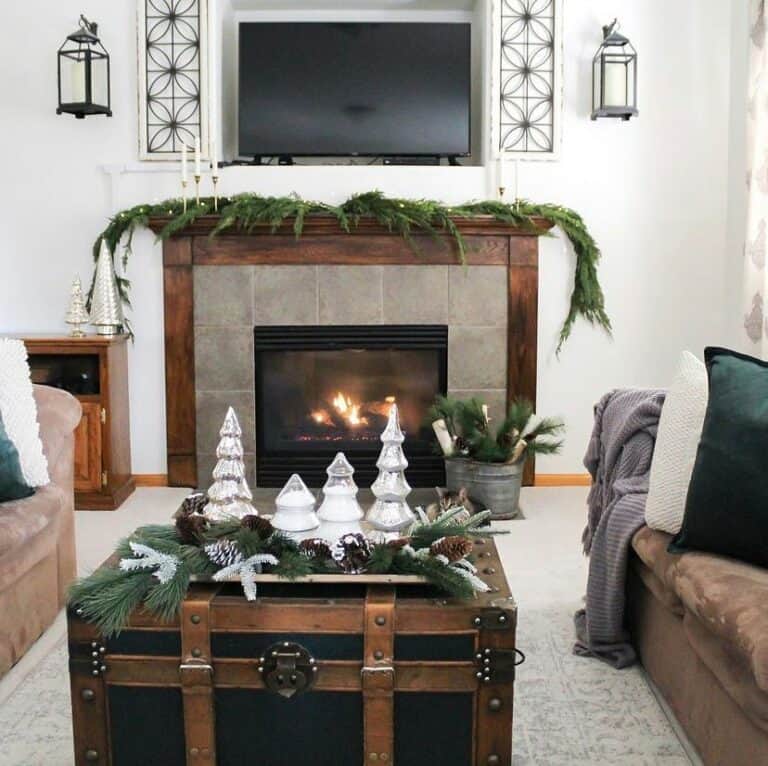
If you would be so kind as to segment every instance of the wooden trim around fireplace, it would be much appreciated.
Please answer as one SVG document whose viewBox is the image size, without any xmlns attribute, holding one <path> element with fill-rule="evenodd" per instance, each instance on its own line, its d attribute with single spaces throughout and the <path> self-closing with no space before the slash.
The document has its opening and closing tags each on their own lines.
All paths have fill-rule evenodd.
<svg viewBox="0 0 768 766">
<path fill-rule="evenodd" d="M 295 238 L 290 220 L 273 232 L 268 226 L 259 226 L 247 233 L 235 230 L 210 237 L 219 219 L 214 216 L 201 217 L 182 232 L 163 241 L 163 291 L 164 297 L 167 453 L 169 486 L 197 486 L 193 266 L 272 264 L 417 265 L 458 264 L 457 242 L 449 235 L 413 234 L 413 244 L 372 221 L 363 221 L 350 233 L 342 232 L 334 218 L 313 218 L 305 222 L 302 238 Z M 523 396 L 536 403 L 538 280 L 538 237 L 552 226 L 546 221 L 537 221 L 538 229 L 520 229 L 483 216 L 455 221 L 466 242 L 468 265 L 505 265 L 508 269 L 508 348 L 507 379 L 509 396 Z M 158 234 L 169 220 L 165 218 L 151 218 L 149 227 Z M 525 469 L 524 484 L 533 485 L 535 468 L 532 460 Z"/>
</svg>

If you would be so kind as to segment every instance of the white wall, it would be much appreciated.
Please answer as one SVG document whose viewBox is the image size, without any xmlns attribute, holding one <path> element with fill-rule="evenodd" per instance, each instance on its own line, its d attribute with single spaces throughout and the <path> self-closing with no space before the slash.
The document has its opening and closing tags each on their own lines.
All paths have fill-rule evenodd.
<svg viewBox="0 0 768 766">
<path fill-rule="evenodd" d="M 521 169 L 520 193 L 534 200 L 560 202 L 581 212 L 604 252 L 600 273 L 614 327 L 614 341 L 580 321 L 559 359 L 553 355 L 573 276 L 573 255 L 560 238 L 541 242 L 539 411 L 564 416 L 569 428 L 564 454 L 539 461 L 540 472 L 578 472 L 591 425 L 591 407 L 601 393 L 616 386 L 664 386 L 682 348 L 700 352 L 705 344 L 733 341 L 723 308 L 733 263 L 728 221 L 729 158 L 739 147 L 730 140 L 732 18 L 727 5 L 717 0 L 646 0 L 642 4 L 625 0 L 565 1 L 564 145 L 559 163 L 529 163 Z M 16 34 L 5 37 L 0 56 L 4 76 L 0 82 L 0 145 L 4 150 L 0 206 L 0 332 L 62 331 L 69 286 L 73 273 L 90 274 L 90 245 L 110 214 L 128 205 L 176 194 L 176 175 L 166 172 L 137 172 L 135 2 L 27 0 L 3 5 L 0 18 Z M 482 168 L 401 168 L 376 167 L 230 168 L 222 173 L 224 193 L 250 190 L 273 194 L 290 192 L 334 202 L 354 192 L 377 188 L 387 193 L 455 202 L 490 195 L 494 176 Z M 133 470 L 139 474 L 165 471 L 160 249 L 146 233 L 137 238 L 128 276 L 132 279 L 136 341 L 130 352 Z M 55 51 L 82 11 L 100 22 L 104 43 L 112 55 L 114 118 L 77 120 L 55 114 Z M 600 26 L 617 15 L 639 53 L 639 120 L 590 122 L 590 62 L 600 38 Z M 102 168 L 129 167 L 110 176 Z"/>
</svg>

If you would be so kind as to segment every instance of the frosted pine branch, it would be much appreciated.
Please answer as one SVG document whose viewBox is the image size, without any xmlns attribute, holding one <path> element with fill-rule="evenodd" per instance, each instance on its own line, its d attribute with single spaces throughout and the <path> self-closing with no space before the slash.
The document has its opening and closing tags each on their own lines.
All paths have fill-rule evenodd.
<svg viewBox="0 0 768 766">
<path fill-rule="evenodd" d="M 122 571 L 149 570 L 158 567 L 153 574 L 163 585 L 173 579 L 181 560 L 170 554 L 163 553 L 143 544 L 131 541 L 129 545 L 136 558 L 131 559 L 127 558 L 121 559 L 119 566 Z"/>
<path fill-rule="evenodd" d="M 244 560 L 236 562 L 220 570 L 213 575 L 213 579 L 217 581 L 240 580 L 242 584 L 245 596 L 248 601 L 256 600 L 257 593 L 255 576 L 261 573 L 263 564 L 275 566 L 280 562 L 273 554 L 261 553 Z"/>
</svg>

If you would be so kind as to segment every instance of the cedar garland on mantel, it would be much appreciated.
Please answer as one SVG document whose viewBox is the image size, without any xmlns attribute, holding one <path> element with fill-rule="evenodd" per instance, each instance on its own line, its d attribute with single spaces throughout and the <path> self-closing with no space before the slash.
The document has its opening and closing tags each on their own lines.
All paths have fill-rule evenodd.
<svg viewBox="0 0 768 766">
<path fill-rule="evenodd" d="M 465 236 L 494 233 L 508 236 L 545 234 L 553 226 L 559 226 L 573 245 L 577 260 L 569 310 L 560 333 L 558 351 L 569 336 L 576 318 L 580 316 L 610 332 L 611 325 L 604 306 L 604 298 L 597 274 L 600 251 L 580 216 L 574 211 L 558 205 L 532 203 L 524 199 L 508 204 L 498 201 L 480 201 L 451 206 L 434 201 L 390 198 L 377 191 L 355 195 L 339 206 L 303 200 L 297 196 L 267 197 L 249 193 L 215 199 L 208 197 L 190 201 L 185 207 L 181 198 L 150 205 L 139 205 L 116 214 L 94 244 L 94 261 L 98 258 L 101 242 L 105 239 L 114 257 L 119 245 L 123 246 L 122 260 L 124 269 L 131 251 L 132 237 L 136 227 L 150 227 L 162 241 L 179 234 L 216 236 L 223 234 L 251 233 L 266 228 L 273 234 L 293 234 L 296 238 L 313 233 L 343 232 L 350 234 L 399 234 L 419 253 L 419 238 L 452 238 L 455 243 L 458 260 L 465 264 L 467 253 Z M 118 288 L 124 302 L 130 307 L 128 279 L 118 275 Z M 212 215 L 217 202 L 219 214 Z"/>
</svg>

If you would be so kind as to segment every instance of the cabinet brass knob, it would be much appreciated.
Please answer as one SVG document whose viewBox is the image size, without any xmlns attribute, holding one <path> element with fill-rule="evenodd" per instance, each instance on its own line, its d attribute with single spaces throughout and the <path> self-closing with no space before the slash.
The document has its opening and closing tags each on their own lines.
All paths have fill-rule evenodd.
<svg viewBox="0 0 768 766">
<path fill-rule="evenodd" d="M 84 757 L 86 761 L 91 762 L 97 762 L 99 758 L 99 752 L 93 749 L 89 749 L 85 751 Z"/>
<path fill-rule="evenodd" d="M 91 688 L 86 688 L 81 691 L 81 697 L 84 701 L 89 702 L 95 700 L 95 693 Z"/>
</svg>

